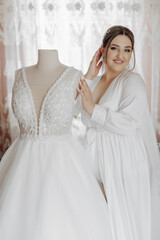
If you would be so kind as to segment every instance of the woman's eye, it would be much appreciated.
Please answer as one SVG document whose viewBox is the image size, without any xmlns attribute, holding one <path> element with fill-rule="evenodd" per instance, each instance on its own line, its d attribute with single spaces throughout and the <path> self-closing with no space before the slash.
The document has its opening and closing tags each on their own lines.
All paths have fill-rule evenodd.
<svg viewBox="0 0 160 240">
<path fill-rule="evenodd" d="M 116 50 L 116 47 L 111 47 L 111 50 Z"/>
<path fill-rule="evenodd" d="M 125 49 L 125 52 L 131 52 L 131 50 L 129 49 Z"/>
</svg>

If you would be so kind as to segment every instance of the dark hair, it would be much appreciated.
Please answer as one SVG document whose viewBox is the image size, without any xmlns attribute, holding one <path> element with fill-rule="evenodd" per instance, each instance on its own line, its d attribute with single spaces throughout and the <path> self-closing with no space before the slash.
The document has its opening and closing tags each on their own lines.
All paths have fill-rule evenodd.
<svg viewBox="0 0 160 240">
<path fill-rule="evenodd" d="M 106 55 L 108 51 L 108 49 L 112 41 L 115 37 L 119 35 L 123 35 L 127 36 L 130 40 L 132 45 L 132 49 L 134 57 L 134 65 L 132 69 L 133 70 L 135 66 L 135 58 L 134 41 L 134 35 L 131 30 L 126 27 L 119 25 L 117 25 L 110 27 L 106 32 L 103 38 L 103 40 L 102 45 L 104 49 L 107 45 Z"/>
</svg>

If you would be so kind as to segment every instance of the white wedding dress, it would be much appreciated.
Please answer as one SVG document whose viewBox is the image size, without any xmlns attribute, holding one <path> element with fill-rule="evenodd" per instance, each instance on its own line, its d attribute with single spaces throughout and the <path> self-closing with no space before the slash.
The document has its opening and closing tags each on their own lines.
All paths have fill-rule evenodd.
<svg viewBox="0 0 160 240">
<path fill-rule="evenodd" d="M 49 90 L 46 95 L 41 108 L 39 121 L 37 121 L 33 99 L 26 77 L 24 68 L 17 71 L 13 88 L 13 96 L 12 103 L 14 114 L 18 121 L 20 129 L 20 136 L 15 140 L 2 159 L 0 166 L 0 239 L 5 240 L 110 240 L 108 224 L 108 213 L 107 204 L 95 177 L 88 164 L 89 156 L 78 142 L 71 134 L 71 127 L 75 104 L 74 98 L 77 85 L 77 80 L 80 72 L 72 67 L 68 67 L 62 74 L 56 82 Z"/>
</svg>

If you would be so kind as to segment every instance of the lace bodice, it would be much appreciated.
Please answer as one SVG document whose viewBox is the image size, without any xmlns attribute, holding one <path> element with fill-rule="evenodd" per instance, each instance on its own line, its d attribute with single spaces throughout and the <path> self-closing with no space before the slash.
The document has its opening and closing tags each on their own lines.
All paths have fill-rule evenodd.
<svg viewBox="0 0 160 240">
<path fill-rule="evenodd" d="M 58 79 L 50 88 L 46 94 L 41 106 L 40 114 L 39 119 L 37 119 L 32 94 L 27 81 L 24 68 L 17 70 L 15 74 L 15 80 L 12 93 L 12 106 L 14 114 L 19 123 L 20 131 L 20 136 L 42 136 L 59 135 L 66 134 L 70 131 L 72 123 L 74 109 L 75 103 L 75 94 L 78 80 L 80 76 L 80 72 L 72 67 L 68 67 L 62 74 Z"/>
</svg>

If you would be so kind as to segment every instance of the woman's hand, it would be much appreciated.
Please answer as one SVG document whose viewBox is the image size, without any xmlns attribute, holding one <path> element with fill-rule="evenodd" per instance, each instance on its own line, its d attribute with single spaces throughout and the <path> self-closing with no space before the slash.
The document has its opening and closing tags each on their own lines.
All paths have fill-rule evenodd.
<svg viewBox="0 0 160 240">
<path fill-rule="evenodd" d="M 102 65 L 102 61 L 100 61 L 100 63 L 99 61 L 101 57 L 102 55 L 101 48 L 99 48 L 95 53 L 91 61 L 87 72 L 84 77 L 91 80 L 95 78 L 97 76 Z M 99 64 L 97 63 L 99 62 Z"/>
<path fill-rule="evenodd" d="M 93 97 L 91 91 L 88 86 L 87 82 L 83 79 L 81 79 L 79 84 L 79 88 L 78 91 L 81 96 L 82 100 L 82 106 L 85 111 L 90 115 L 92 115 L 93 110 L 95 105 L 93 99 Z"/>
</svg>

